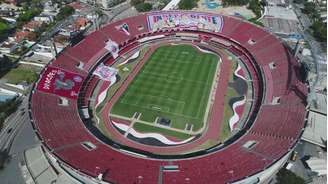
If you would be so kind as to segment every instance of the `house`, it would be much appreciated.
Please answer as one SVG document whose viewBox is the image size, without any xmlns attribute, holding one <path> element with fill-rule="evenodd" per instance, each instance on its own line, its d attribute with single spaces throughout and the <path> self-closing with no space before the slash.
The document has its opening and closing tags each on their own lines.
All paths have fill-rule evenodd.
<svg viewBox="0 0 328 184">
<path fill-rule="evenodd" d="M 26 31 L 18 31 L 20 32 L 16 32 L 14 36 L 15 40 L 15 42 L 19 43 L 20 42 L 24 40 L 33 41 L 37 40 L 36 39 L 36 34 L 32 32 Z"/>
<path fill-rule="evenodd" d="M 13 42 L 5 41 L 0 45 L 0 52 L 5 54 L 9 54 L 14 52 L 18 47 L 18 44 Z"/>
<path fill-rule="evenodd" d="M 50 59 L 54 57 L 55 57 L 55 53 L 53 45 L 54 44 L 50 41 L 48 40 L 42 43 L 36 44 L 35 48 L 33 48 L 33 53 L 37 55 L 45 57 Z M 64 49 L 64 45 L 55 42 L 56 50 L 58 53 L 62 51 Z"/>
<path fill-rule="evenodd" d="M 61 35 L 69 37 L 73 37 L 79 33 L 79 29 L 78 29 L 74 26 L 72 25 L 70 25 L 64 28 L 61 28 L 58 34 Z"/>
<path fill-rule="evenodd" d="M 56 17 L 59 12 L 58 4 L 54 4 L 50 1 L 46 1 L 48 2 L 45 2 L 43 10 L 44 11 L 40 14 L 46 16 L 51 16 L 53 20 L 55 16 Z"/>
<path fill-rule="evenodd" d="M 20 8 L 12 4 L 1 3 L 0 6 L 0 16 L 9 17 L 14 17 L 20 9 L 23 9 L 21 8 Z"/>
<path fill-rule="evenodd" d="M 24 0 L 4 0 L 5 3 L 10 3 L 11 4 L 18 5 Z"/>
<path fill-rule="evenodd" d="M 54 21 L 54 20 L 53 16 L 45 15 L 40 15 L 35 17 L 34 16 L 34 21 L 36 21 L 48 24 Z"/>
<path fill-rule="evenodd" d="M 74 23 L 75 28 L 79 30 L 84 30 L 88 24 L 89 22 L 89 20 L 83 17 L 79 17 L 79 19 L 78 17 Z"/>
<path fill-rule="evenodd" d="M 28 31 L 34 32 L 39 30 L 41 28 L 42 24 L 42 22 L 38 21 L 33 21 L 33 20 L 29 22 L 23 26 L 23 30 Z"/>
<path fill-rule="evenodd" d="M 68 46 L 69 40 L 70 42 L 70 38 L 69 36 L 65 36 L 60 34 L 57 34 L 53 37 L 56 44 L 56 45 L 60 44 L 58 45 L 63 45 L 64 48 L 67 44 Z"/>
<path fill-rule="evenodd" d="M 85 6 L 78 2 L 73 2 L 67 5 L 70 6 L 77 12 L 81 12 L 85 7 Z"/>
</svg>

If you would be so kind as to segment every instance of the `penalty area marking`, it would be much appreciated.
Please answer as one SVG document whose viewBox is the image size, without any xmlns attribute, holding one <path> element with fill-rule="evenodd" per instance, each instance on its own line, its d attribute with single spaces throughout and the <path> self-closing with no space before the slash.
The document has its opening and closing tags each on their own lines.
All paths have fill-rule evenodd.
<svg viewBox="0 0 328 184">
<path fill-rule="evenodd" d="M 167 107 L 161 107 L 157 105 L 153 104 L 149 104 L 145 106 L 148 106 L 146 107 L 157 111 L 164 112 L 171 112 L 168 110 L 171 110 Z"/>
</svg>

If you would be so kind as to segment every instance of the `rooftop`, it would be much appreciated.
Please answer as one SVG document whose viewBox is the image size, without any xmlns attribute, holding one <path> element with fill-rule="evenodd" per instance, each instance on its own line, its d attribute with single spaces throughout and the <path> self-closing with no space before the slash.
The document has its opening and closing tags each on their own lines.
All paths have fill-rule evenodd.
<svg viewBox="0 0 328 184">
<path fill-rule="evenodd" d="M 278 18 L 266 16 L 266 17 L 263 18 L 262 21 L 265 27 L 269 28 L 272 32 L 276 33 L 289 34 L 293 34 L 298 32 L 297 27 L 298 29 L 298 24 L 299 24 L 297 20 L 286 19 L 282 18 Z"/>
<path fill-rule="evenodd" d="M 298 20 L 298 19 L 295 13 L 292 9 L 283 7 L 273 6 L 266 6 L 267 10 L 265 16 L 265 17 L 269 17 L 285 19 L 292 20 Z"/>
<path fill-rule="evenodd" d="M 326 147 L 327 135 L 326 131 L 327 129 L 327 119 L 326 115 L 323 115 L 323 114 L 311 111 L 309 111 L 308 120 L 308 122 L 304 132 L 302 136 L 302 139 L 311 143 L 322 146 L 322 147 Z"/>
<path fill-rule="evenodd" d="M 22 27 L 25 29 L 35 29 L 39 28 L 42 24 L 43 23 L 39 21 L 35 21 L 33 20 L 29 22 Z"/>
</svg>

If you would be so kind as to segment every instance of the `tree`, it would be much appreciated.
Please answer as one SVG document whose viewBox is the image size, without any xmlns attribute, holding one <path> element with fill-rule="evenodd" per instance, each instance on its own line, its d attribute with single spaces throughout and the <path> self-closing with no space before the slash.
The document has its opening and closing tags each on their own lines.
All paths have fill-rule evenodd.
<svg viewBox="0 0 328 184">
<path fill-rule="evenodd" d="M 250 0 L 249 2 L 248 9 L 252 10 L 258 19 L 261 15 L 261 5 L 259 1 L 260 0 Z"/>
<path fill-rule="evenodd" d="M 75 12 L 75 9 L 70 6 L 66 5 L 67 6 L 62 7 L 59 12 L 57 16 L 56 17 L 57 20 L 62 20 L 71 15 Z"/>
<path fill-rule="evenodd" d="M 17 17 L 17 22 L 27 22 L 31 20 L 31 19 L 37 15 L 39 15 L 41 12 L 41 10 L 37 8 L 30 8 L 32 9 L 27 9 L 24 13 L 20 14 L 18 18 Z"/>
<path fill-rule="evenodd" d="M 9 32 L 11 28 L 10 27 L 4 20 L 0 18 L 0 37 L 4 36 L 5 35 Z"/>
<path fill-rule="evenodd" d="M 305 181 L 300 177 L 296 175 L 292 172 L 284 168 L 282 168 L 277 174 L 277 184 L 305 184 Z"/>
<path fill-rule="evenodd" d="M 10 60 L 5 54 L 1 59 L 0 57 L 0 77 L 1 77 L 7 73 L 7 71 L 9 71 L 13 65 L 13 64 Z"/>
<path fill-rule="evenodd" d="M 0 169 L 1 171 L 4 167 L 5 163 L 9 161 L 11 157 L 10 156 L 8 152 L 9 151 L 4 150 L 3 152 L 1 149 L 0 154 Z"/>
<path fill-rule="evenodd" d="M 194 8 L 195 7 L 197 7 L 197 4 L 198 0 L 181 0 L 178 5 L 179 7 L 179 9 L 188 10 L 190 10 Z"/>
<path fill-rule="evenodd" d="M 304 0 L 294 0 L 293 2 L 297 4 L 302 4 L 306 1 Z"/>
<path fill-rule="evenodd" d="M 224 0 L 223 3 L 223 5 L 224 7 L 229 6 L 240 6 L 245 5 L 250 1 L 248 0 Z"/>
<path fill-rule="evenodd" d="M 304 3 L 304 9 L 303 7 L 302 12 L 306 14 L 310 14 L 316 11 L 315 4 L 314 2 L 308 2 Z"/>
<path fill-rule="evenodd" d="M 139 4 L 144 3 L 144 0 L 131 0 L 130 4 L 133 6 L 135 6 Z"/>
<path fill-rule="evenodd" d="M 322 42 L 326 42 L 327 40 L 327 23 L 323 23 L 323 22 L 317 20 L 316 22 L 315 20 L 311 26 L 312 31 L 313 29 L 313 35 L 318 41 Z"/>
<path fill-rule="evenodd" d="M 140 12 L 146 12 L 152 10 L 152 5 L 149 3 L 142 3 L 135 5 L 136 10 Z"/>
<path fill-rule="evenodd" d="M 21 100 L 16 99 L 18 98 L 13 98 L 15 99 L 8 100 L 4 102 L 0 102 L 0 129 L 1 129 L 4 122 L 7 117 L 12 113 L 16 111 L 18 107 L 21 102 Z M 0 153 L 0 169 L 1 167 L 1 151 Z"/>
</svg>

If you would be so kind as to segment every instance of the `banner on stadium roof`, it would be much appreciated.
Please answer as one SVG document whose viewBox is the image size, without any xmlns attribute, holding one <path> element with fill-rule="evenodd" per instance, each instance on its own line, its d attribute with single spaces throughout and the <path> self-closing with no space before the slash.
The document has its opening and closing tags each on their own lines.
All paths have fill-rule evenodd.
<svg viewBox="0 0 328 184">
<path fill-rule="evenodd" d="M 219 15 L 215 15 L 202 13 L 192 12 L 154 12 L 149 14 L 148 15 L 147 20 L 148 22 L 148 26 L 149 30 L 153 31 L 164 28 L 183 28 L 195 30 L 200 29 L 217 32 L 221 32 L 223 27 L 223 17 Z"/>
<path fill-rule="evenodd" d="M 112 81 L 111 79 L 117 75 L 118 71 L 117 69 L 107 66 L 102 63 L 96 68 L 96 70 L 92 73 L 97 76 L 103 80 L 108 81 Z"/>
<path fill-rule="evenodd" d="M 47 93 L 55 94 L 59 96 L 75 99 L 77 98 L 79 90 L 80 90 L 84 77 L 78 74 L 66 71 L 58 68 L 52 67 L 48 67 L 44 73 L 43 73 L 41 78 L 37 85 L 37 90 Z"/>
<path fill-rule="evenodd" d="M 126 23 L 124 23 L 118 26 L 116 26 L 116 29 L 121 31 L 127 35 L 128 37 L 130 35 L 129 28 L 128 24 Z"/>
<path fill-rule="evenodd" d="M 107 49 L 111 54 L 114 58 L 115 59 L 118 57 L 119 47 L 117 43 L 109 39 L 106 43 L 105 49 Z"/>
</svg>

